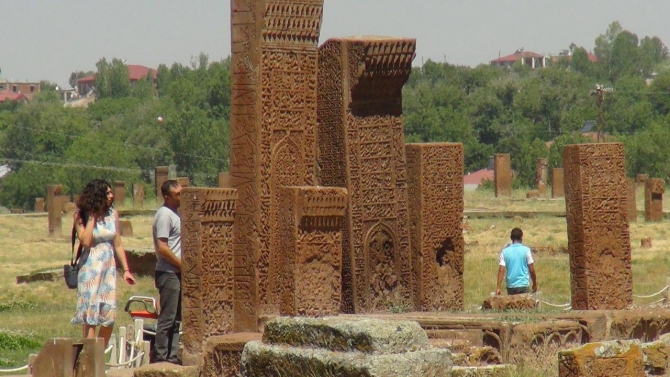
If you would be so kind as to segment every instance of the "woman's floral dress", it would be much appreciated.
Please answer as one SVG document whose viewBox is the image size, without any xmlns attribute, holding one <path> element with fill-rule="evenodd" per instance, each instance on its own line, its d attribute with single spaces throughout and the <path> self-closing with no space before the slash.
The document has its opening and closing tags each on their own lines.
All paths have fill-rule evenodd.
<svg viewBox="0 0 670 377">
<path fill-rule="evenodd" d="M 90 249 L 84 249 L 79 262 L 80 267 L 78 277 L 77 300 L 76 311 L 71 323 L 75 325 L 108 326 L 113 326 L 116 316 L 116 264 L 114 256 L 114 240 L 116 235 L 115 216 L 115 211 L 111 208 L 103 218 L 99 218 L 93 230 L 93 243 Z"/>
</svg>

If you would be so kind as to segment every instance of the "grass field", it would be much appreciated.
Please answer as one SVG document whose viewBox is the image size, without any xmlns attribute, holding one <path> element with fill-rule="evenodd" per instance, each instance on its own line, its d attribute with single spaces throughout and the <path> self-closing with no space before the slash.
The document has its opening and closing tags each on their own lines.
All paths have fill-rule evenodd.
<svg viewBox="0 0 670 377">
<path fill-rule="evenodd" d="M 79 337 L 82 329 L 69 324 L 74 311 L 76 292 L 66 288 L 63 282 L 43 282 L 16 285 L 15 277 L 32 271 L 60 268 L 70 260 L 70 239 L 52 239 L 47 236 L 47 217 L 43 216 L 0 215 L 0 239 L 4 241 L 0 253 L 0 263 L 3 267 L 0 279 L 0 369 L 25 365 L 29 354 L 38 351 L 47 339 L 55 337 Z M 546 247 L 547 252 L 539 252 L 534 256 L 540 289 L 544 300 L 559 304 L 568 303 L 570 296 L 570 281 L 568 255 L 560 251 L 561 247 L 568 247 L 565 218 L 539 217 L 534 219 L 468 219 L 468 232 L 464 235 L 466 243 L 465 266 L 465 309 L 470 310 L 479 307 L 484 299 L 495 290 L 498 252 L 508 239 L 510 229 L 518 226 L 524 230 L 524 243 L 533 247 Z M 647 224 L 641 219 L 630 226 L 633 265 L 634 295 L 654 293 L 664 286 L 670 274 L 669 236 L 670 228 L 667 222 Z M 465 192 L 465 209 L 529 211 L 561 211 L 565 209 L 564 200 L 522 200 L 526 191 L 515 191 L 512 199 L 494 199 L 492 192 Z M 157 296 L 152 277 L 142 277 L 134 287 L 120 280 L 118 285 L 119 311 L 116 324 L 130 323 L 130 319 L 121 308 L 130 295 Z M 131 217 L 135 236 L 122 238 L 126 248 L 151 248 L 151 217 Z M 640 248 L 640 238 L 652 237 L 654 247 L 646 249 Z M 64 234 L 69 234 L 70 218 L 63 217 Z M 643 208 L 643 196 L 638 193 L 638 210 Z M 644 299 L 636 299 L 635 303 L 644 304 Z M 156 208 L 154 204 L 145 206 Z"/>
</svg>

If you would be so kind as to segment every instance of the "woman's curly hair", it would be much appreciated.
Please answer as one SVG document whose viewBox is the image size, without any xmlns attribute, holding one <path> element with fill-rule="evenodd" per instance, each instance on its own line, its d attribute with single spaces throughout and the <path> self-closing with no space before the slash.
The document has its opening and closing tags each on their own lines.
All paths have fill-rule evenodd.
<svg viewBox="0 0 670 377">
<path fill-rule="evenodd" d="M 112 187 L 106 180 L 98 179 L 94 179 L 87 184 L 77 202 L 77 207 L 79 211 L 89 215 L 99 213 L 108 206 L 107 197 L 107 191 Z"/>
</svg>

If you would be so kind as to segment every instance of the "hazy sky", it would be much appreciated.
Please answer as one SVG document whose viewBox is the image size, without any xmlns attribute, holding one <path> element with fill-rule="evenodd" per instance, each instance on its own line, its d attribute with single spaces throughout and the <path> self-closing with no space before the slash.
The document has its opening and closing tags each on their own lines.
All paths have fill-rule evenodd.
<svg viewBox="0 0 670 377">
<path fill-rule="evenodd" d="M 670 45 L 670 0 L 468 0 L 324 0 L 324 15 L 320 42 L 332 37 L 354 35 L 382 35 L 417 38 L 416 66 L 428 59 L 472 66 L 512 53 L 518 48 L 545 54 L 554 54 L 574 43 L 592 51 L 595 38 L 606 31 L 609 24 L 616 20 L 640 37 L 657 36 Z M 207 53 L 211 60 L 217 60 L 230 55 L 230 0 L 0 0 L 0 67 L 3 79 L 39 81 L 44 78 L 66 87 L 70 72 L 77 70 L 95 70 L 95 64 L 101 57 L 126 59 L 128 63 L 156 67 L 161 63 L 179 62 L 185 64 L 201 52 Z"/>
</svg>

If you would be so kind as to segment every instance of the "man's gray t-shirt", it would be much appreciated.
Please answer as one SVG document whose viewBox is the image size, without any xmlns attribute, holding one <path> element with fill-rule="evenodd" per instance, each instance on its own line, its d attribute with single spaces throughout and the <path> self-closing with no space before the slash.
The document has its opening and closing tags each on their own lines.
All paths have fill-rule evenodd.
<svg viewBox="0 0 670 377">
<path fill-rule="evenodd" d="M 166 206 L 161 206 L 156 212 L 153 224 L 153 240 L 156 253 L 157 262 L 155 271 L 169 271 L 179 273 L 180 269 L 167 261 L 157 252 L 158 248 L 157 241 L 160 238 L 166 238 L 168 246 L 173 252 L 177 258 L 181 259 L 181 222 L 178 214 Z"/>
</svg>

